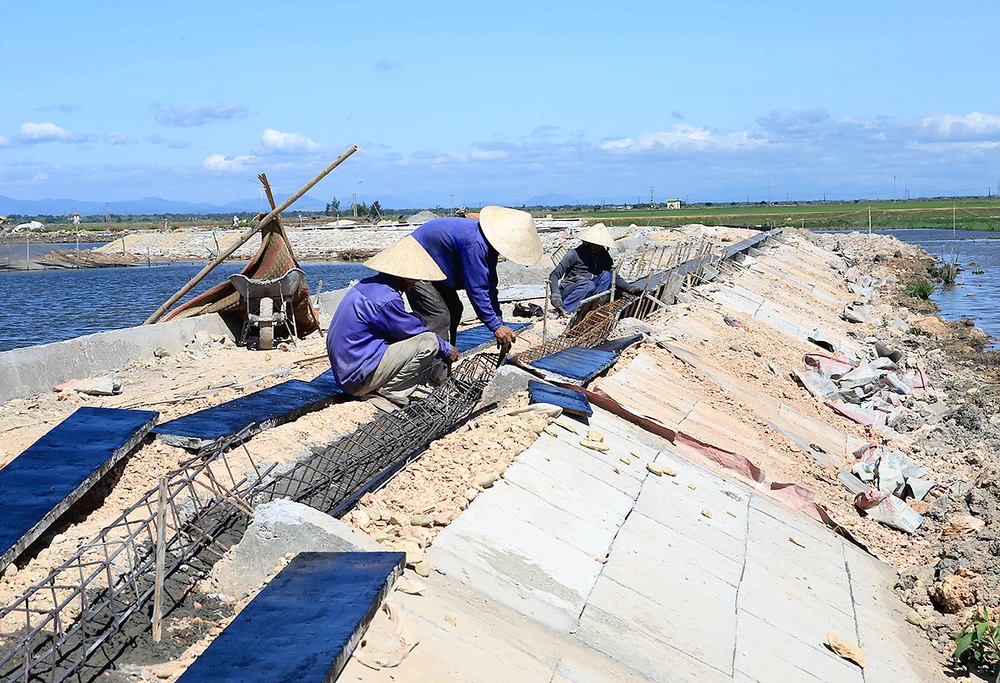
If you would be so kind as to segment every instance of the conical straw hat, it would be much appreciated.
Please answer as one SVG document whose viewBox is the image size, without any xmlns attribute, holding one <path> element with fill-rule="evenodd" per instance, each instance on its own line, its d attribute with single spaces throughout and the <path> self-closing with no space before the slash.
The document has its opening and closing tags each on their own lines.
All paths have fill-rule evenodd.
<svg viewBox="0 0 1000 683">
<path fill-rule="evenodd" d="M 529 266 L 536 264 L 542 256 L 542 247 L 533 219 L 529 213 L 498 206 L 486 206 L 481 210 L 479 222 L 487 241 L 504 257 L 520 265 Z"/>
<path fill-rule="evenodd" d="M 602 246 L 608 249 L 615 249 L 616 245 L 615 241 L 611 234 L 603 223 L 598 223 L 580 232 L 577 236 L 581 241 Z"/>
<path fill-rule="evenodd" d="M 438 281 L 446 280 L 446 276 L 428 253 L 413 237 L 408 235 L 377 254 L 363 263 L 366 267 L 379 272 L 413 280 Z"/>
</svg>

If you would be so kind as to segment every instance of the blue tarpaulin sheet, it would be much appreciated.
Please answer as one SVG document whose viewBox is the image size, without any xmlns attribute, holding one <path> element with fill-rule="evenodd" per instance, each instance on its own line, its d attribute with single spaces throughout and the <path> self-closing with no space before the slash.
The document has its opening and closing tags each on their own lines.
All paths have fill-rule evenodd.
<svg viewBox="0 0 1000 683">
<path fill-rule="evenodd" d="M 354 552 L 332 553 L 306 552 L 298 555 L 254 598 L 180 677 L 179 683 L 271 683 L 275 682 L 320 683 L 336 680 L 403 567 L 404 554 L 396 552 Z"/>
<path fill-rule="evenodd" d="M 81 407 L 0 470 L 0 500 L 3 508 L 0 514 L 0 571 L 102 477 L 112 467 L 135 447 L 152 427 L 158 414 L 154 412 L 90 407 Z"/>
<path fill-rule="evenodd" d="M 202 448 L 218 440 L 250 428 L 248 436 L 268 428 L 294 420 L 307 413 L 323 408 L 342 397 L 343 392 L 330 370 L 311 381 L 292 380 L 159 425 L 153 432 L 161 440 L 169 444 L 192 449 Z"/>
<path fill-rule="evenodd" d="M 607 351 L 615 353 L 619 353 L 626 348 L 631 345 L 639 342 L 643 339 L 641 334 L 637 334 L 632 336 L 609 340 L 592 348 L 599 350 Z"/>
<path fill-rule="evenodd" d="M 617 354 L 611 352 L 577 347 L 571 347 L 540 359 L 531 363 L 533 367 L 550 372 L 556 373 L 565 377 L 582 381 L 587 381 L 612 365 L 617 359 Z"/>
<path fill-rule="evenodd" d="M 593 415 L 593 410 L 587 397 L 582 392 L 555 386 L 534 380 L 529 380 L 528 389 L 531 403 L 546 403 L 562 407 L 564 412 L 575 415 L 588 416 Z"/>
<path fill-rule="evenodd" d="M 458 332 L 455 345 L 461 353 L 495 340 L 494 334 L 484 325 L 480 325 L 469 329 Z M 506 325 L 516 332 L 532 323 L 513 323 L 507 322 Z"/>
</svg>

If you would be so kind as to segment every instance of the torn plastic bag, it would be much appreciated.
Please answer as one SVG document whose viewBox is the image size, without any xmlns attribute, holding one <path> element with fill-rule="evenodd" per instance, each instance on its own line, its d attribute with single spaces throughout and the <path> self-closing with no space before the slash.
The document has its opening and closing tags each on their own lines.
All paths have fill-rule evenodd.
<svg viewBox="0 0 1000 683">
<path fill-rule="evenodd" d="M 903 501 L 896 497 L 890 495 L 873 507 L 865 510 L 869 516 L 879 522 L 908 533 L 914 533 L 922 523 L 923 517 Z M 867 494 L 858 494 L 862 497 Z M 855 503 L 857 506 L 857 497 Z"/>
<path fill-rule="evenodd" d="M 841 318 L 849 322 L 856 323 L 862 323 L 866 322 L 868 315 L 867 309 L 863 306 L 847 305 L 841 313 Z"/>
<path fill-rule="evenodd" d="M 904 395 L 912 393 L 912 388 L 907 384 L 893 372 L 889 372 L 882 378 L 885 385 L 895 392 Z"/>
<path fill-rule="evenodd" d="M 877 369 L 881 369 L 894 371 L 898 370 L 898 365 L 888 357 L 879 357 L 868 363 L 868 365 Z"/>
<path fill-rule="evenodd" d="M 848 372 L 838 379 L 838 384 L 841 389 L 856 388 L 875 383 L 880 383 L 881 378 L 886 372 L 868 365 L 863 365 Z"/>
<path fill-rule="evenodd" d="M 793 374 L 799 382 L 812 396 L 826 399 L 831 398 L 838 394 L 838 388 L 833 382 L 814 371 L 809 371 L 801 372 L 793 370 Z"/>
</svg>

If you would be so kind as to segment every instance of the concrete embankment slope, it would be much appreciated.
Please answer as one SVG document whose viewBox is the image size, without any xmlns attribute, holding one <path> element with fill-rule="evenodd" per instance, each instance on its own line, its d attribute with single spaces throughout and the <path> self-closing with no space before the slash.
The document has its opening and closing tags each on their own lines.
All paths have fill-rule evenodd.
<svg viewBox="0 0 1000 683">
<path fill-rule="evenodd" d="M 893 443 L 893 430 L 865 428 L 837 414 L 791 380 L 805 353 L 819 350 L 808 338 L 820 328 L 851 358 L 867 353 L 869 329 L 841 320 L 840 311 L 857 297 L 845 287 L 843 258 L 795 236 L 724 271 L 719 281 L 690 289 L 687 299 L 649 322 L 648 341 L 626 355 L 597 386 L 636 413 L 653 418 L 682 435 L 672 444 L 601 410 L 573 433 L 553 424 L 429 544 L 423 553 L 434 568 L 415 595 L 412 584 L 389 599 L 399 629 L 420 643 L 397 667 L 377 671 L 353 661 L 344 679 L 368 681 L 808 681 L 943 682 L 943 658 L 909 619 L 928 624 L 934 616 L 911 611 L 894 591 L 898 570 L 813 517 L 831 515 L 862 543 L 901 566 L 920 558 L 931 543 L 882 525 L 854 509 L 853 495 L 837 481 L 838 470 L 855 462 L 854 448 L 869 443 Z M 369 496 L 349 519 L 376 539 L 387 532 L 384 510 L 403 502 L 405 490 Z M 834 652 L 828 643 L 839 638 L 864 653 L 864 668 Z M 601 433 L 606 452 L 582 446 L 588 427 Z M 899 313 L 890 300 L 872 300 L 870 307 L 891 316 Z M 457 435 L 447 440 L 451 449 L 475 448 Z"/>
</svg>

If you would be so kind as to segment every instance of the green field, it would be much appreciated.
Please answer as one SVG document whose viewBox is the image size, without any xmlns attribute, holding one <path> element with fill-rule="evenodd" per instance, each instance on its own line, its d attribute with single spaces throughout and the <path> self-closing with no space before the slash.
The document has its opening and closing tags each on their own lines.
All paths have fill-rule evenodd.
<svg viewBox="0 0 1000 683">
<path fill-rule="evenodd" d="M 702 204 L 685 206 L 678 210 L 640 208 L 629 211 L 552 211 L 554 217 L 581 217 L 619 226 L 628 224 L 676 226 L 687 224 L 801 227 L 812 229 L 850 229 L 867 230 L 871 210 L 871 225 L 875 230 L 932 228 L 951 229 L 953 225 L 960 230 L 1000 231 L 1000 199 L 975 198 L 971 199 L 916 200 L 891 202 L 855 202 L 763 205 L 755 204 Z"/>
</svg>

